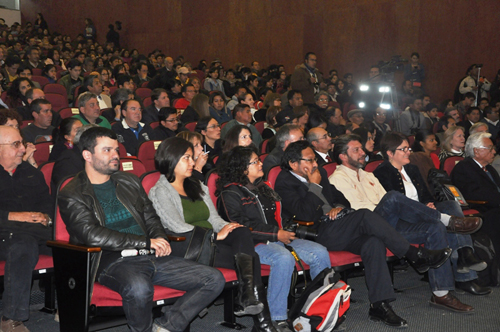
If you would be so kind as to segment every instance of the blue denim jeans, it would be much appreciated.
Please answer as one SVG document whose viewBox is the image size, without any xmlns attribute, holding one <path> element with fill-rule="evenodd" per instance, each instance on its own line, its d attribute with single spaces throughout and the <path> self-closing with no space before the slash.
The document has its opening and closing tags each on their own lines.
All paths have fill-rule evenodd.
<svg viewBox="0 0 500 332">
<path fill-rule="evenodd" d="M 473 242 L 470 235 L 466 235 L 451 233 L 447 233 L 447 238 L 449 245 L 453 250 L 452 255 L 450 259 L 452 264 L 455 281 L 462 282 L 470 281 L 477 279 L 477 273 L 471 269 L 468 273 L 457 273 L 457 265 L 458 255 L 457 250 L 462 248 L 467 247 L 473 248 Z M 454 201 L 444 201 L 435 203 L 436 209 L 442 213 L 455 216 L 464 217 L 463 212 L 458 202 Z"/>
<path fill-rule="evenodd" d="M 0 231 L 0 260 L 6 260 L 4 280 L 4 289 L 2 301 L 3 303 L 3 316 L 16 321 L 26 321 L 29 317 L 29 309 L 32 273 L 38 261 L 39 255 L 39 248 L 37 240 L 30 235 L 17 233 L 13 234 L 7 231 Z"/>
<path fill-rule="evenodd" d="M 291 254 L 284 246 L 283 242 L 275 242 L 271 243 L 256 245 L 255 250 L 259 256 L 262 264 L 266 264 L 271 266 L 268 285 L 267 297 L 272 320 L 283 320 L 287 319 L 287 297 L 289 293 L 291 282 L 291 277 L 295 264 L 295 260 Z M 317 243 L 308 240 L 296 239 L 291 242 L 290 246 L 293 247 L 301 259 L 310 266 L 310 270 L 311 278 L 315 278 L 321 271 L 331 266 L 329 255 L 325 247 Z"/>
<path fill-rule="evenodd" d="M 124 258 L 120 258 L 102 271 L 98 279 L 100 283 L 119 293 L 123 299 L 123 306 L 129 327 L 134 332 L 149 332 L 152 328 L 152 313 L 154 285 L 159 285 L 186 291 L 184 295 L 174 303 L 164 315 L 156 320 L 157 324 L 172 332 L 180 332 L 184 331 L 193 318 L 204 308 L 208 306 L 222 291 L 225 284 L 225 280 L 221 272 L 213 268 L 172 256 L 168 256 L 157 258 L 151 255 Z"/>
<path fill-rule="evenodd" d="M 374 211 L 384 218 L 391 225 L 404 237 L 411 243 L 419 244 L 424 242 L 425 248 L 433 250 L 442 249 L 448 247 L 447 234 L 446 228 L 441 221 L 441 214 L 439 211 L 432 209 L 417 201 L 415 201 L 396 191 L 389 191 L 381 200 Z M 448 260 L 439 269 L 429 269 L 429 280 L 432 291 L 437 291 L 454 290 L 454 277 L 451 264 Z"/>
</svg>

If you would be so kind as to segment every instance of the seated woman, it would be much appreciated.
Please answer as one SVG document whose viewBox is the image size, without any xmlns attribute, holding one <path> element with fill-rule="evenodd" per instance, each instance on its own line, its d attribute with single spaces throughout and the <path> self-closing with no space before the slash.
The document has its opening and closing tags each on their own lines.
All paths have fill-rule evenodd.
<svg viewBox="0 0 500 332">
<path fill-rule="evenodd" d="M 440 164 L 439 159 L 437 155 L 431 153 L 436 151 L 439 143 L 432 131 L 427 129 L 418 131 L 415 135 L 415 139 L 412 148 L 413 153 L 410 154 L 410 163 L 417 166 L 423 179 L 426 180 L 428 177 L 429 171 L 433 168 L 439 169 Z"/>
<path fill-rule="evenodd" d="M 204 182 L 206 173 L 215 166 L 213 165 L 207 164 L 209 153 L 205 152 L 201 143 L 202 141 L 202 135 L 196 132 L 184 131 L 177 134 L 176 136 L 185 140 L 189 142 L 193 145 L 193 159 L 195 163 L 193 170 L 192 176 L 201 182 Z"/>
<path fill-rule="evenodd" d="M 234 148 L 238 146 L 242 146 L 246 147 L 251 145 L 254 146 L 252 140 L 252 136 L 250 131 L 247 126 L 241 125 L 236 125 L 228 131 L 224 140 L 222 144 L 222 152 L 224 153 L 228 152 Z"/>
<path fill-rule="evenodd" d="M 25 97 L 26 92 L 34 86 L 33 82 L 29 79 L 24 77 L 19 77 L 13 81 L 11 86 L 7 91 L 7 97 L 5 103 L 11 108 L 17 109 L 17 107 L 25 106 L 29 105 Z"/>
<path fill-rule="evenodd" d="M 259 256 L 255 252 L 249 229 L 235 222 L 229 223 L 220 217 L 216 211 L 207 188 L 199 181 L 192 177 L 192 172 L 195 165 L 193 158 L 193 145 L 187 141 L 177 137 L 164 140 L 159 146 L 155 156 L 155 164 L 162 175 L 154 187 L 150 190 L 149 197 L 166 230 L 186 237 L 187 241 L 179 242 L 171 242 L 172 255 L 187 258 L 187 255 L 198 255 L 198 262 L 209 265 L 213 259 L 213 266 L 231 269 L 236 269 L 239 282 L 238 302 L 242 308 L 235 315 L 254 315 L 255 326 L 254 331 L 273 331 L 261 276 Z M 195 246 L 196 241 L 201 237 L 201 241 L 206 238 L 206 244 Z M 211 249 L 214 244 L 217 248 L 213 258 Z"/>
<path fill-rule="evenodd" d="M 49 83 L 57 83 L 57 71 L 55 65 L 49 64 L 50 65 L 45 65 L 45 66 L 42 71 L 42 76 L 48 79 L 49 81 Z"/>
<path fill-rule="evenodd" d="M 214 157 L 219 155 L 222 153 L 221 140 L 220 138 L 221 134 L 221 126 L 215 118 L 211 117 L 203 117 L 196 123 L 195 131 L 203 136 L 202 144 L 204 152 L 210 152 L 209 158 L 213 159 Z"/>
<path fill-rule="evenodd" d="M 222 80 L 219 79 L 219 67 L 215 66 L 209 69 L 209 72 L 207 77 L 204 82 L 204 89 L 210 92 L 211 91 L 219 91 L 223 93 L 225 95 L 224 87 L 223 84 Z"/>
<path fill-rule="evenodd" d="M 367 129 L 364 127 L 360 127 L 353 130 L 352 133 L 357 135 L 361 137 L 362 141 L 363 149 L 366 155 L 365 159 L 367 163 L 378 160 L 382 159 L 381 155 L 375 154 L 374 153 L 374 147 L 375 131 L 374 129 L 372 133 Z"/>
<path fill-rule="evenodd" d="M 444 140 L 441 145 L 441 151 L 439 154 L 439 159 L 442 164 L 444 160 L 449 157 L 454 156 L 464 157 L 465 153 L 464 149 L 465 145 L 465 132 L 463 127 L 457 126 L 451 126 L 445 131 L 444 136 Z"/>
<path fill-rule="evenodd" d="M 277 321 L 278 326 L 286 326 L 287 312 L 287 297 L 290 289 L 292 272 L 295 266 L 295 260 L 290 252 L 284 246 L 289 245 L 297 252 L 298 256 L 311 267 L 311 278 L 313 278 L 324 269 L 330 267 L 329 255 L 325 247 L 315 242 L 296 238 L 295 233 L 284 230 L 282 226 L 280 199 L 279 195 L 262 180 L 263 175 L 262 164 L 254 148 L 250 147 L 236 147 L 222 157 L 221 164 L 218 168 L 220 178 L 217 184 L 218 204 L 219 214 L 224 218 L 233 222 L 237 222 L 252 228 L 252 238 L 257 245 L 255 249 L 263 264 L 271 265 L 267 294 L 272 321 Z"/>
<path fill-rule="evenodd" d="M 238 97 L 238 103 L 244 104 L 249 106 L 252 114 L 252 121 L 255 122 L 255 120 L 254 115 L 257 111 L 255 107 L 255 100 L 252 94 L 253 93 L 246 92 L 242 97 Z"/>
<path fill-rule="evenodd" d="M 221 91 L 217 91 L 210 94 L 209 101 L 209 105 L 210 105 L 209 109 L 210 115 L 212 118 L 216 119 L 219 124 L 232 120 L 233 118 L 230 110 L 227 109 L 225 101 L 224 95 Z"/>
<path fill-rule="evenodd" d="M 392 132 L 385 135 L 381 142 L 381 151 L 384 156 L 385 160 L 373 173 L 378 179 L 386 191 L 396 190 L 408 196 L 407 197 L 420 202 L 431 208 L 447 214 L 463 217 L 463 213 L 457 201 L 452 201 L 434 202 L 434 198 L 429 191 L 417 167 L 411 164 L 409 158 L 411 151 L 407 137 L 400 133 Z M 482 271 L 487 267 L 486 263 L 475 258 L 473 251 L 473 244 L 470 235 L 466 235 L 453 233 L 447 233 L 447 239 L 450 246 L 454 251 L 451 258 L 454 270 L 455 279 L 457 288 L 464 290 L 474 295 L 485 295 L 490 293 L 491 289 L 476 284 L 477 274 L 475 271 Z"/>
<path fill-rule="evenodd" d="M 272 138 L 276 134 L 277 130 L 277 124 L 276 117 L 278 113 L 282 110 L 280 106 L 271 106 L 267 109 L 266 116 L 266 123 L 264 124 L 264 128 L 265 128 L 262 133 L 262 138 L 263 140 Z"/>
<path fill-rule="evenodd" d="M 201 93 L 194 96 L 189 105 L 182 114 L 180 118 L 184 126 L 188 123 L 198 121 L 201 117 L 210 116 L 209 107 L 209 97 Z"/>
<path fill-rule="evenodd" d="M 76 134 L 79 128 L 83 126 L 82 122 L 75 118 L 66 118 L 61 121 L 58 129 L 54 131 L 53 139 L 55 143 L 52 148 L 49 158 L 49 161 L 53 161 L 57 160 L 61 153 L 67 149 L 72 149 L 74 145 L 73 146 L 73 141 Z"/>
</svg>

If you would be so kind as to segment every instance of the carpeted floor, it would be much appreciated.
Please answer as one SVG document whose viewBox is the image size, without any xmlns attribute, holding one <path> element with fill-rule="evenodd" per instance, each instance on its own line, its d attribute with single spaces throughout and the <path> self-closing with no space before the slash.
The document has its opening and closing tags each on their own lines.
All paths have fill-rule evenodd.
<svg viewBox="0 0 500 332">
<path fill-rule="evenodd" d="M 482 297 L 477 297 L 467 294 L 456 294 L 460 300 L 475 307 L 475 313 L 471 315 L 463 315 L 433 308 L 429 306 L 430 292 L 428 284 L 422 281 L 420 276 L 411 269 L 407 271 L 395 274 L 395 287 L 401 291 L 397 295 L 397 299 L 393 304 L 394 310 L 408 321 L 409 326 L 405 331 L 424 331 L 481 332 L 500 331 L 500 289 L 495 288 L 492 294 Z M 371 322 L 368 318 L 369 303 L 367 297 L 367 291 L 363 277 L 349 279 L 349 283 L 353 289 L 352 298 L 357 302 L 351 304 L 351 308 L 347 313 L 347 319 L 341 327 L 347 331 L 393 331 L 395 330 L 380 323 Z M 37 290 L 36 284 L 32 296 L 31 316 L 26 325 L 33 332 L 52 332 L 59 331 L 57 322 L 53 321 L 53 316 L 38 311 L 43 305 L 43 294 Z M 223 318 L 223 306 L 210 306 L 208 314 L 202 319 L 196 318 L 191 325 L 191 332 L 213 331 L 218 332 L 230 332 L 231 330 L 218 324 Z M 238 319 L 238 323 L 245 325 L 247 328 L 240 331 L 251 331 L 252 319 L 248 317 Z M 129 331 L 128 326 L 123 326 L 102 330 L 108 332 L 122 332 Z"/>
</svg>

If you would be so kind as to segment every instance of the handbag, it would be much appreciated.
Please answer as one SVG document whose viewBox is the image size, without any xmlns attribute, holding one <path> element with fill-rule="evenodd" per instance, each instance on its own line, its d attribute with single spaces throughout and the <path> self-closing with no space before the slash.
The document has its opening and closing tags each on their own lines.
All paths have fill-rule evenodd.
<svg viewBox="0 0 500 332">
<path fill-rule="evenodd" d="M 171 242 L 172 251 L 175 256 L 179 256 L 198 263 L 209 266 L 214 266 L 216 251 L 215 234 L 212 229 L 197 226 L 196 225 L 192 231 L 184 233 L 169 233 L 178 236 L 186 237 L 186 240 L 181 242 Z"/>
</svg>

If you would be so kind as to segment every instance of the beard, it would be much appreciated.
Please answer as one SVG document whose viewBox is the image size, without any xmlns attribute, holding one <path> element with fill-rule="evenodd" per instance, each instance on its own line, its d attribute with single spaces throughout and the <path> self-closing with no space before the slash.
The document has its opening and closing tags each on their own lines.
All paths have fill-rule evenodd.
<svg viewBox="0 0 500 332">
<path fill-rule="evenodd" d="M 348 158 L 348 164 L 355 168 L 360 169 L 364 167 L 366 163 L 365 159 L 363 158 L 361 162 L 352 158 L 349 155 Z"/>
<path fill-rule="evenodd" d="M 118 171 L 120 166 L 119 159 L 120 158 L 117 158 L 113 159 L 109 160 L 111 161 L 106 162 L 100 159 L 93 159 L 93 168 L 99 173 L 106 175 L 110 175 Z M 116 166 L 111 164 L 111 163 L 115 161 L 119 162 Z"/>
</svg>

